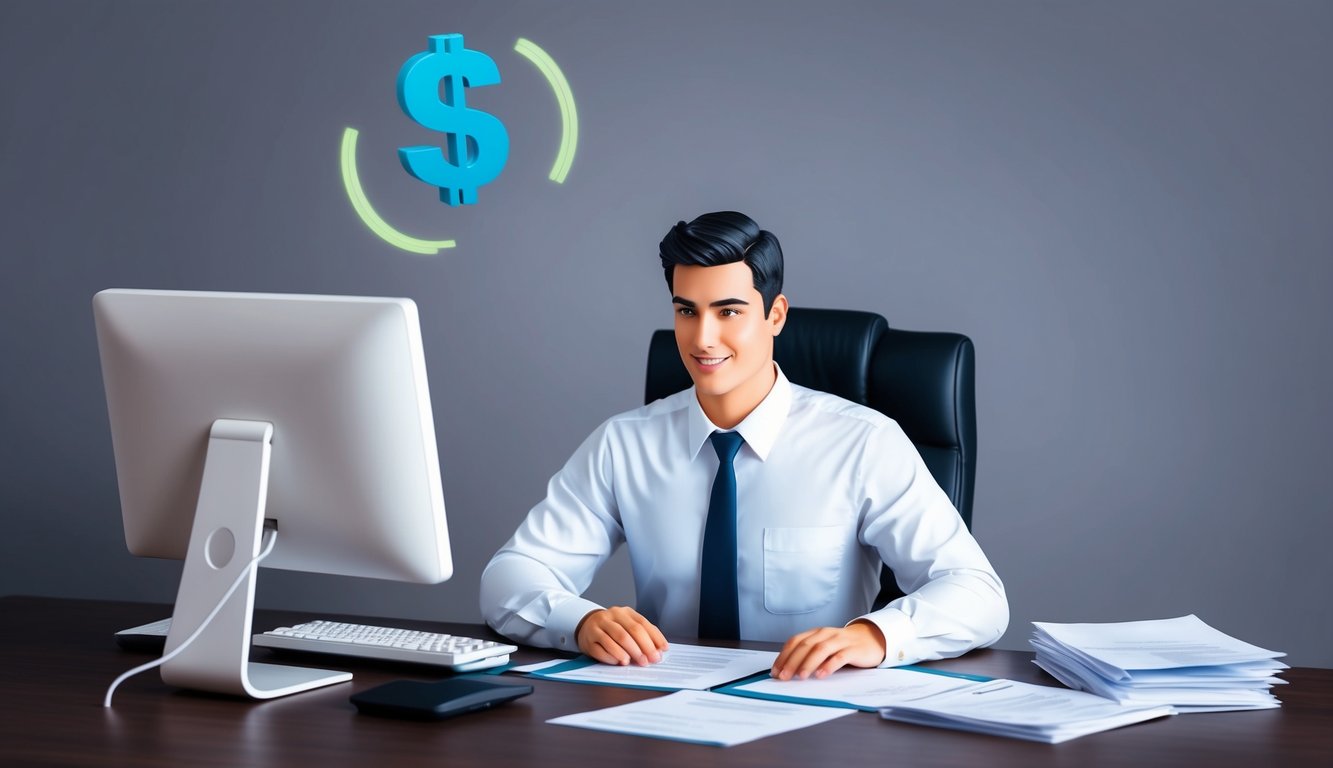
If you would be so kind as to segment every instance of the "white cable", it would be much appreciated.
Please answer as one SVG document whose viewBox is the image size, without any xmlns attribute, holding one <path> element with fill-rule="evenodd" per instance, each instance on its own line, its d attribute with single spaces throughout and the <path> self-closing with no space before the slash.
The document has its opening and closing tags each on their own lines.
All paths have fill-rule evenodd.
<svg viewBox="0 0 1333 768">
<path fill-rule="evenodd" d="M 103 706 L 109 708 L 115 691 L 120 684 L 131 677 L 159 666 L 169 661 L 183 651 L 199 637 L 242 583 L 248 574 L 264 559 L 271 553 L 276 542 L 277 530 L 269 528 L 264 531 L 266 541 L 261 552 L 244 567 L 226 592 L 196 630 L 171 652 L 158 659 L 131 669 L 119 676 L 110 686 L 105 695 Z"/>
</svg>

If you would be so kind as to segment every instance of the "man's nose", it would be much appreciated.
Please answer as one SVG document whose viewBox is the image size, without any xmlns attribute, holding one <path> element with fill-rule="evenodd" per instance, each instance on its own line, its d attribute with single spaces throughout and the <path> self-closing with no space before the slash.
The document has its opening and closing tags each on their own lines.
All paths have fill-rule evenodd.
<svg viewBox="0 0 1333 768">
<path fill-rule="evenodd" d="M 706 350 L 716 346 L 718 339 L 718 325 L 715 319 L 706 315 L 701 315 L 695 329 L 696 333 L 695 342 L 697 348 Z"/>
</svg>

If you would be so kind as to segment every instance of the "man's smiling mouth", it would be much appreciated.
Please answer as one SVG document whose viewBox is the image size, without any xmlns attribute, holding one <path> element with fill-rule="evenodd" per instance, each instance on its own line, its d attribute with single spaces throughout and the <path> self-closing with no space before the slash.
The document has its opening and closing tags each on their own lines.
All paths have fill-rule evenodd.
<svg viewBox="0 0 1333 768">
<path fill-rule="evenodd" d="M 730 358 L 729 356 L 723 357 L 714 357 L 708 358 L 695 356 L 696 361 L 705 366 L 715 366 Z"/>
</svg>

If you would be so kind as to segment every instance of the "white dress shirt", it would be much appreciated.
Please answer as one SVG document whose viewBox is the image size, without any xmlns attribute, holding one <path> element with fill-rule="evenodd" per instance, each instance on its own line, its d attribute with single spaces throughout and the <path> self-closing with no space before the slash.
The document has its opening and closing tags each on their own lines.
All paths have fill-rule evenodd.
<svg viewBox="0 0 1333 768">
<path fill-rule="evenodd" d="M 761 404 L 735 428 L 745 440 L 736 458 L 739 621 L 741 639 L 780 642 L 801 631 L 863 618 L 878 624 L 888 642 L 884 667 L 950 657 L 997 641 L 1009 623 L 1005 591 L 993 568 L 897 423 L 876 411 L 835 396 L 791 384 L 779 368 L 776 383 Z M 512 538 L 496 553 L 481 577 L 481 608 L 486 622 L 500 633 L 526 644 L 578 651 L 575 630 L 584 616 L 602 607 L 581 597 L 599 568 L 622 542 L 628 543 L 639 611 L 670 639 L 697 636 L 702 538 L 718 458 L 707 442 L 715 430 L 690 389 L 610 419 L 597 428 L 550 481 L 546 498 L 531 510 Z M 868 612 L 878 591 L 881 561 L 890 565 L 905 595 L 879 611 Z"/>
</svg>

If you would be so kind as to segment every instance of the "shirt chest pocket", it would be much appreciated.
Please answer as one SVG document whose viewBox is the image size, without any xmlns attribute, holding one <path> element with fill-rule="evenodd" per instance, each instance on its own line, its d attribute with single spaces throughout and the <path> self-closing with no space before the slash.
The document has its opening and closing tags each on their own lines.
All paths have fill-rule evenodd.
<svg viewBox="0 0 1333 768">
<path fill-rule="evenodd" d="M 795 614 L 812 612 L 829 603 L 836 593 L 848 536 L 845 526 L 764 528 L 764 602 L 766 610 L 774 614 Z"/>
</svg>

